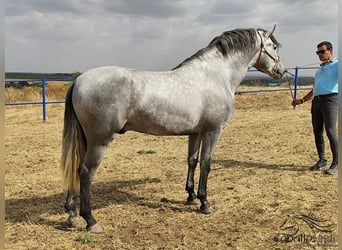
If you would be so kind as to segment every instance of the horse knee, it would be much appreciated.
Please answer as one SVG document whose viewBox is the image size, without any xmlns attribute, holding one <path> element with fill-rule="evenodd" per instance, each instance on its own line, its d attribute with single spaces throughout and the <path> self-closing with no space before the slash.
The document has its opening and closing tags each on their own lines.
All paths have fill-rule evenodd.
<svg viewBox="0 0 342 250">
<path fill-rule="evenodd" d="M 93 181 L 96 175 L 96 172 L 97 168 L 93 168 L 92 169 L 91 168 L 89 172 L 89 176 L 91 183 Z"/>
<path fill-rule="evenodd" d="M 82 176 L 89 175 L 89 171 L 87 167 L 86 166 L 82 164 L 79 168 L 78 172 L 79 170 L 79 175 Z"/>
<path fill-rule="evenodd" d="M 80 182 L 83 183 L 90 183 L 91 181 L 91 177 L 89 169 L 84 165 L 82 164 L 79 169 Z"/>
<path fill-rule="evenodd" d="M 198 160 L 198 157 L 189 157 L 188 160 L 188 164 L 189 166 L 194 168 L 197 164 Z"/>
<path fill-rule="evenodd" d="M 201 165 L 201 170 L 206 171 L 209 173 L 211 169 L 211 158 L 206 159 L 202 160 Z"/>
</svg>

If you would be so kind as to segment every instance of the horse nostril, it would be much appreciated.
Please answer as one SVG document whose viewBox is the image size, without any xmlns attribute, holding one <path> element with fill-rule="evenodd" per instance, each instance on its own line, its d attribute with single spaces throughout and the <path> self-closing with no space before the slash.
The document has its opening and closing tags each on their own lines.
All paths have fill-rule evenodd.
<svg viewBox="0 0 342 250">
<path fill-rule="evenodd" d="M 276 73 L 281 76 L 283 76 L 286 71 L 284 67 L 282 65 L 278 65 L 278 67 L 276 69 Z"/>
</svg>

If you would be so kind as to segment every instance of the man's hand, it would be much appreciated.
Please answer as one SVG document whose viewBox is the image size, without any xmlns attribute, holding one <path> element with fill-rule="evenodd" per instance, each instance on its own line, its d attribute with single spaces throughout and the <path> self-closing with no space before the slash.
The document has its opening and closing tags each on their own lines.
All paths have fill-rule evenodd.
<svg viewBox="0 0 342 250">
<path fill-rule="evenodd" d="M 304 103 L 304 99 L 294 99 L 291 104 L 294 108 L 296 105 L 303 104 Z"/>
</svg>

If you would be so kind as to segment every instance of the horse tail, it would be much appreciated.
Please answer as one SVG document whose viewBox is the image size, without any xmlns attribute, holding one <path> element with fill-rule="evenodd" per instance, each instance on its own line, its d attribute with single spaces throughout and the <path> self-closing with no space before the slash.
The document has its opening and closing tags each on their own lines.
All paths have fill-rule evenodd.
<svg viewBox="0 0 342 250">
<path fill-rule="evenodd" d="M 72 96 L 74 85 L 74 83 L 69 89 L 66 95 L 65 107 L 64 118 L 64 124 L 62 140 L 61 170 L 62 170 L 63 181 L 63 185 L 65 189 L 75 192 L 79 192 L 80 188 L 80 179 L 78 170 L 84 159 L 86 151 L 86 138 L 84 132 L 80 123 L 75 113 L 72 101 Z"/>
</svg>

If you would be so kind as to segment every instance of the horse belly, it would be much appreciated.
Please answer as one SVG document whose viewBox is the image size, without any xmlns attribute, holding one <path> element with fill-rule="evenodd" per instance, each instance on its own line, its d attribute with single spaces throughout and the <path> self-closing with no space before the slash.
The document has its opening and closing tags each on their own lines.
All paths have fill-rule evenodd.
<svg viewBox="0 0 342 250">
<path fill-rule="evenodd" d="M 133 111 L 129 114 L 125 128 L 136 131 L 156 135 L 180 135 L 199 134 L 205 131 L 215 130 L 220 127 L 223 127 L 229 118 L 233 108 L 226 100 L 225 96 L 223 96 L 207 93 L 209 96 L 199 94 L 193 91 L 192 92 L 183 90 L 185 92 L 176 94 L 164 93 L 153 94 L 147 95 L 140 99 L 135 103 Z"/>
<path fill-rule="evenodd" d="M 198 122 L 199 120 L 195 112 L 191 113 L 187 111 L 174 109 L 168 109 L 161 107 L 153 107 L 153 105 L 148 108 L 143 110 L 137 110 L 128 118 L 125 126 L 125 130 L 131 130 L 144 133 L 155 135 L 186 135 L 198 133 Z"/>
</svg>

